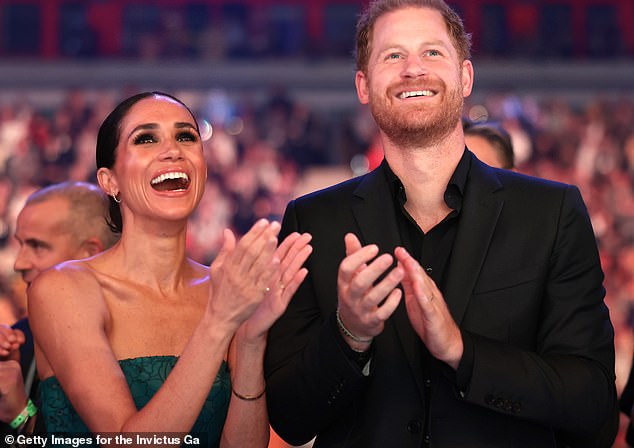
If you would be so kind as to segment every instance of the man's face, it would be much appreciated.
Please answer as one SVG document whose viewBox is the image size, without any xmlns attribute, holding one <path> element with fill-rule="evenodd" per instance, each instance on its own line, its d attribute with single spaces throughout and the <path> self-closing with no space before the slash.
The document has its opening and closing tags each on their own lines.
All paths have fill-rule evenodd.
<svg viewBox="0 0 634 448">
<path fill-rule="evenodd" d="M 43 202 L 26 205 L 19 215 L 17 220 L 15 236 L 20 246 L 14 265 L 14 270 L 20 273 L 27 284 L 31 283 L 40 272 L 63 261 L 81 257 L 81 247 L 77 236 L 73 236 L 68 226 L 69 205 L 68 201 L 62 198 L 52 198 Z"/>
<path fill-rule="evenodd" d="M 405 146 L 426 146 L 436 143 L 459 125 L 461 118 L 464 98 L 470 94 L 473 80 L 473 69 L 470 61 L 460 61 L 441 14 L 437 11 L 429 8 L 407 7 L 384 14 L 375 23 L 371 38 L 371 50 L 366 74 L 357 71 L 356 83 L 359 98 L 362 104 L 369 104 L 373 115 L 380 129 L 395 144 Z"/>
</svg>

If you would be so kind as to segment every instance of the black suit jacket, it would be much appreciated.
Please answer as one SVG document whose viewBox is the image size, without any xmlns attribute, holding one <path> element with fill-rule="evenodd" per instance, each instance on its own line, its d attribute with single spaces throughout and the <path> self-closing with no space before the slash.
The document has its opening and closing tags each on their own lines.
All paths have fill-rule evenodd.
<svg viewBox="0 0 634 448">
<path fill-rule="evenodd" d="M 401 242 L 395 218 L 396 210 L 388 189 L 383 166 L 368 174 L 290 202 L 282 224 L 281 238 L 294 231 L 312 233 L 314 252 L 306 263 L 309 273 L 287 310 L 270 331 L 265 364 L 268 409 L 274 430 L 290 443 L 301 444 L 317 435 L 315 447 L 419 447 L 428 444 L 435 447 L 534 447 L 563 446 L 564 437 L 570 445 L 587 446 L 601 428 L 604 435 L 600 444 L 608 447 L 616 433 L 617 414 L 614 367 L 613 330 L 604 301 L 603 275 L 589 218 L 577 188 L 492 168 L 472 158 L 452 254 L 445 275 L 444 298 L 463 335 L 471 364 L 463 361 L 456 372 L 440 361 L 423 357 L 424 347 L 409 322 L 403 300 L 374 342 L 371 374 L 366 378 L 342 348 L 333 318 L 337 302 L 337 274 L 340 261 L 345 257 L 344 234 L 354 232 L 364 244 L 376 243 L 382 252 L 392 253 Z M 431 394 L 431 407 L 425 410 L 423 394 Z M 458 388 L 458 377 L 465 385 Z"/>
</svg>

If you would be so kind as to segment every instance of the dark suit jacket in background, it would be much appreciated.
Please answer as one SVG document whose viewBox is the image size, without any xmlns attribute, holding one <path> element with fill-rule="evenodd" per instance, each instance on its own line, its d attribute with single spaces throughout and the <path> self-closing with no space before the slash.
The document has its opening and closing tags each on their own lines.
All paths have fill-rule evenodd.
<svg viewBox="0 0 634 448">
<path fill-rule="evenodd" d="M 25 343 L 20 348 L 20 362 L 23 378 L 26 378 L 29 369 L 32 361 L 34 360 L 34 342 L 28 319 L 29 318 L 23 318 L 14 324 L 12 328 L 21 330 L 24 334 L 25 338 Z M 37 383 L 38 379 L 36 374 L 35 380 Z M 32 387 L 32 391 L 38 388 Z"/>
<path fill-rule="evenodd" d="M 394 199 L 390 196 L 383 165 L 373 172 L 291 202 L 284 216 L 281 238 L 294 231 L 312 233 L 314 252 L 306 263 L 309 273 L 283 316 L 271 329 L 265 362 L 268 406 L 273 429 L 291 444 L 305 443 L 317 434 L 316 447 L 422 447 L 532 447 L 564 446 L 564 438 L 572 445 L 587 446 L 601 429 L 606 435 L 599 444 L 609 446 L 616 433 L 617 414 L 614 367 L 614 334 L 604 299 L 603 276 L 588 213 L 577 188 L 489 167 L 472 157 L 453 249 L 442 292 L 452 315 L 472 349 L 473 363 L 471 373 L 461 364 L 457 374 L 468 379 L 465 390 L 458 390 L 456 373 L 444 363 L 423 357 L 423 345 L 409 322 L 403 300 L 375 341 L 370 377 L 364 377 L 358 364 L 350 360 L 341 346 L 333 319 L 337 303 L 337 275 L 339 264 L 345 256 L 344 235 L 352 231 L 364 245 L 376 243 L 382 252 L 392 253 L 401 243 L 395 217 Z M 430 410 L 424 410 L 424 393 L 432 393 Z M 423 429 L 426 418 L 430 426 L 430 439 L 424 439 Z"/>
</svg>

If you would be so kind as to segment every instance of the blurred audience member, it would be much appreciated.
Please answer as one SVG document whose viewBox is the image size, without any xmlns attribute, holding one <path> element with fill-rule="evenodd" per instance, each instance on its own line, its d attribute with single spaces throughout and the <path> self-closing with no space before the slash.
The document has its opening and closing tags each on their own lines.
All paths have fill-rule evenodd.
<svg viewBox="0 0 634 448">
<path fill-rule="evenodd" d="M 514 169 L 514 156 L 513 147 L 510 135 L 499 125 L 495 123 L 473 123 L 463 119 L 463 126 L 466 146 L 475 154 L 478 159 L 491 166 L 499 168 L 510 169 Z"/>
<path fill-rule="evenodd" d="M 108 206 L 107 196 L 95 185 L 82 182 L 65 182 L 41 189 L 30 196 L 18 217 L 15 236 L 20 246 L 14 265 L 15 269 L 28 285 L 43 271 L 61 262 L 68 260 L 89 257 L 109 247 L 118 240 L 118 234 L 112 232 L 106 221 Z M 33 341 L 28 318 L 23 318 L 12 327 L 0 326 L 0 419 L 2 432 L 31 432 L 36 427 L 40 433 L 43 428 L 43 420 L 37 417 L 36 393 L 38 385 L 33 349 Z M 32 418 L 20 424 L 20 416 L 24 411 Z"/>
</svg>

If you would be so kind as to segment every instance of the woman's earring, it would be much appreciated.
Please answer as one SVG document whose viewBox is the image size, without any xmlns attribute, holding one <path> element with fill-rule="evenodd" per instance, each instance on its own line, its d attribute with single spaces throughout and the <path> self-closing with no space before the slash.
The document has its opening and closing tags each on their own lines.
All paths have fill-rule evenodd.
<svg viewBox="0 0 634 448">
<path fill-rule="evenodd" d="M 118 198 L 119 193 L 116 194 L 113 194 L 111 195 L 114 201 L 118 204 L 120 204 L 122 199 Z"/>
</svg>

